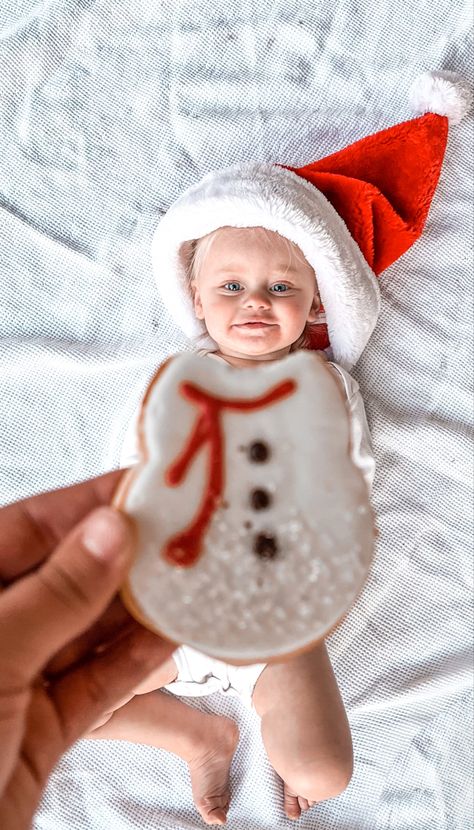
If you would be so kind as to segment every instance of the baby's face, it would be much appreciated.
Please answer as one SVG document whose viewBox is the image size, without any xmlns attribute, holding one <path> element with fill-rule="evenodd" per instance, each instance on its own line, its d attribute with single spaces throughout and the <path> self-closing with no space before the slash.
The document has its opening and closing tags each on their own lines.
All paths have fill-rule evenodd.
<svg viewBox="0 0 474 830">
<path fill-rule="evenodd" d="M 203 320 L 210 335 L 218 345 L 221 352 L 230 356 L 262 360 L 283 356 L 303 332 L 306 322 L 315 322 L 319 299 L 314 271 L 298 249 L 302 262 L 294 256 L 289 264 L 287 244 L 278 233 L 272 233 L 274 240 L 271 248 L 250 232 L 243 238 L 241 229 L 225 228 L 214 240 L 193 287 L 195 312 L 198 318 Z"/>
</svg>

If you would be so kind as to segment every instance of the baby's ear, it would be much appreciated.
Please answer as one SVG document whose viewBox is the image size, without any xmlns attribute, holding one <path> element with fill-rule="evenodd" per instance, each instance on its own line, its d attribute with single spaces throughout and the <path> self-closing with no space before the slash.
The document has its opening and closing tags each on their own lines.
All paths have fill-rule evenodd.
<svg viewBox="0 0 474 830">
<path fill-rule="evenodd" d="M 316 290 L 314 294 L 312 303 L 310 309 L 308 313 L 307 322 L 312 323 L 317 321 L 317 316 L 321 303 L 318 291 Z"/>
<path fill-rule="evenodd" d="M 195 314 L 198 319 L 204 319 L 204 315 L 199 290 L 197 287 L 196 282 L 193 280 L 191 283 L 191 290 L 193 301 Z"/>
</svg>

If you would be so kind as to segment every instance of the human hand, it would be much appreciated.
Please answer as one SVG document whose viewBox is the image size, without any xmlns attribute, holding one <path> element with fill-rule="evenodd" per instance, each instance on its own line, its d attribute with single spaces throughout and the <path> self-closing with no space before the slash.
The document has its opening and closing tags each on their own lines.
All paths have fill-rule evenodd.
<svg viewBox="0 0 474 830">
<path fill-rule="evenodd" d="M 116 472 L 70 487 L 33 497 L 0 509 L 0 580 L 4 587 L 0 597 L 0 825 L 3 830 L 26 830 L 29 826 L 50 772 L 65 750 L 107 712 L 121 705 L 157 666 L 167 659 L 175 647 L 145 629 L 132 619 L 115 594 L 127 571 L 133 552 L 133 527 L 125 516 L 107 506 L 123 471 Z"/>
</svg>

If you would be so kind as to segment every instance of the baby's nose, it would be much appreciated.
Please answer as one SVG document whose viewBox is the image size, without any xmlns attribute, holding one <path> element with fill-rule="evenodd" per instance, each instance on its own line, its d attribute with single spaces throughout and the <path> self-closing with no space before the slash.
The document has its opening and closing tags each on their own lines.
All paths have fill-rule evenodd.
<svg viewBox="0 0 474 830">
<path fill-rule="evenodd" d="M 248 293 L 245 304 L 248 307 L 268 308 L 271 305 L 270 300 L 265 290 L 255 290 Z"/>
</svg>

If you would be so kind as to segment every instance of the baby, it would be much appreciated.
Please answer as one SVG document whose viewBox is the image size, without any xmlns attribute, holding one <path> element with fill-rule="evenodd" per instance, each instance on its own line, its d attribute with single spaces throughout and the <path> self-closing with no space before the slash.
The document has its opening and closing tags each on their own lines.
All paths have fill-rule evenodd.
<svg viewBox="0 0 474 830">
<path fill-rule="evenodd" d="M 353 757 L 349 724 L 324 641 L 309 651 L 280 663 L 236 667 L 208 657 L 184 645 L 137 690 L 136 695 L 95 728 L 89 737 L 123 739 L 152 745 L 176 753 L 189 764 L 194 802 L 207 824 L 224 824 L 229 804 L 229 769 L 238 740 L 238 726 L 229 718 L 200 711 L 173 696 L 154 691 L 162 687 L 178 695 L 200 696 L 220 689 L 224 694 L 237 694 L 260 715 L 262 737 L 269 760 L 283 782 L 284 809 L 289 818 L 296 818 L 313 804 L 334 797 L 346 788 L 352 776 Z M 259 226 L 243 228 L 224 226 L 192 242 L 188 249 L 187 278 L 196 318 L 202 322 L 217 348 L 200 352 L 237 368 L 257 366 L 262 362 L 281 359 L 290 352 L 310 345 L 321 322 L 317 275 L 297 245 L 278 233 Z M 328 363 L 346 398 L 351 415 L 352 455 L 371 488 L 374 466 L 364 409 L 357 385 L 348 373 L 334 363 Z M 133 424 L 121 461 L 123 467 L 137 461 L 135 431 Z"/>
<path fill-rule="evenodd" d="M 356 383 L 347 372 L 361 356 L 376 324 L 380 308 L 380 291 L 376 277 L 398 259 L 421 235 L 441 169 L 450 121 L 457 124 L 470 109 L 471 88 L 448 71 L 420 75 L 411 88 L 412 103 L 421 116 L 367 137 L 327 157 L 297 168 L 270 163 L 252 162 L 210 172 L 181 196 L 161 219 L 153 237 L 152 258 L 161 299 L 179 327 L 189 337 L 205 336 L 208 349 L 200 352 L 239 368 L 279 359 L 298 348 L 330 348 L 330 366 L 346 397 L 350 416 L 352 457 L 371 488 L 374 466 L 363 405 Z M 262 739 L 271 764 L 283 781 L 285 814 L 294 819 L 313 804 L 340 794 L 350 782 L 353 762 L 349 724 L 323 640 L 310 651 L 279 663 L 234 667 L 183 646 L 138 689 L 135 696 L 98 725 L 90 737 L 123 739 L 146 743 L 172 751 L 189 763 L 194 802 L 208 824 L 224 824 L 229 804 L 229 769 L 238 739 L 238 729 L 231 719 L 199 711 L 173 696 L 152 690 L 163 687 L 179 695 L 208 694 L 218 688 L 224 693 L 239 693 L 260 715 Z M 122 467 L 137 461 L 135 429 L 122 458 Z"/>
</svg>

